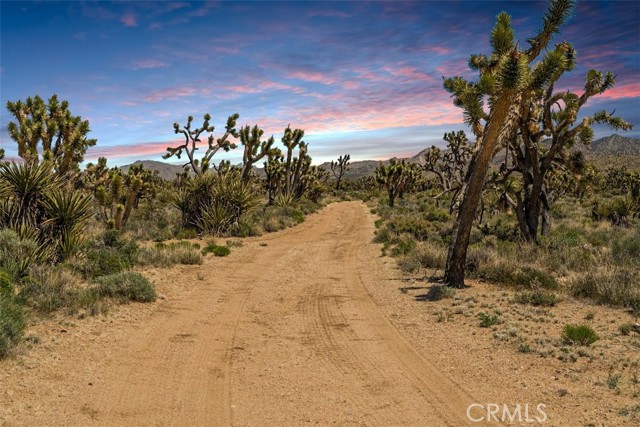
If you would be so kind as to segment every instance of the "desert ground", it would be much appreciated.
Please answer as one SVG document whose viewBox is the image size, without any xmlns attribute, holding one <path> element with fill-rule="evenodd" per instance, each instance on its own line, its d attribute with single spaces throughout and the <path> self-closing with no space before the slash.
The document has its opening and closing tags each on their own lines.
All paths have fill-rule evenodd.
<svg viewBox="0 0 640 427">
<path fill-rule="evenodd" d="M 14 356 L 0 362 L 0 426 L 149 426 L 172 425 L 207 426 L 287 426 L 310 425 L 437 426 L 535 425 L 564 427 L 577 426 L 639 426 L 637 390 L 638 335 L 619 336 L 618 324 L 631 320 L 629 314 L 568 299 L 546 310 L 513 304 L 511 290 L 473 281 L 453 298 L 432 302 L 419 300 L 431 284 L 421 277 L 402 276 L 392 258 L 381 256 L 380 245 L 372 243 L 375 217 L 362 202 L 332 203 L 299 226 L 283 231 L 245 240 L 226 258 L 208 257 L 203 265 L 141 271 L 153 281 L 161 296 L 156 303 L 118 306 L 105 315 L 73 318 L 62 316 L 37 320 L 29 327 L 26 342 Z M 603 338 L 574 360 L 517 351 L 517 336 L 524 336 L 553 352 L 564 323 L 584 321 L 585 315 L 597 326 Z M 490 404 L 530 407 L 530 417 L 537 415 L 536 405 L 543 404 L 547 418 L 542 422 L 523 419 L 512 423 L 487 423 L 485 409 Z M 493 328 L 478 327 L 478 312 L 499 309 L 505 322 Z M 607 381 L 613 373 L 620 376 L 615 388 Z M 556 348 L 559 355 L 575 352 Z"/>
</svg>

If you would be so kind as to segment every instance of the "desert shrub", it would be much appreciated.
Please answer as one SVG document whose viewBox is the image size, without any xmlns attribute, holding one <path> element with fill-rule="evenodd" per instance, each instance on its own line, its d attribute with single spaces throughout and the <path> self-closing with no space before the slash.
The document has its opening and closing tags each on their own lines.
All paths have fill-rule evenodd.
<svg viewBox="0 0 640 427">
<path fill-rule="evenodd" d="M 137 257 L 138 247 L 137 243 L 130 239 L 123 239 L 119 231 L 115 230 L 107 230 L 100 239 L 92 244 L 85 252 L 84 257 L 79 257 L 69 263 L 86 279 L 116 273 L 133 267 Z"/>
<path fill-rule="evenodd" d="M 564 327 L 562 335 L 563 341 L 567 344 L 577 345 L 588 346 L 592 344 L 600 338 L 596 333 L 590 326 L 586 325 L 580 325 L 568 324 Z"/>
<path fill-rule="evenodd" d="M 510 261 L 498 260 L 496 261 L 479 267 L 478 272 L 481 277 L 493 282 L 506 284 L 520 288 L 535 289 L 558 289 L 559 285 L 556 279 L 549 273 L 543 270 L 528 266 L 518 266 L 516 262 Z"/>
<path fill-rule="evenodd" d="M 14 345 L 18 343 L 22 336 L 25 326 L 24 314 L 22 306 L 16 302 L 12 294 L 0 290 L 0 358 L 4 357 Z M 8 279 L 6 275 L 1 280 Z"/>
<path fill-rule="evenodd" d="M 520 235 L 517 224 L 512 220 L 507 217 L 502 215 L 498 215 L 490 220 L 480 228 L 485 235 L 495 235 L 499 240 L 506 241 L 514 241 L 519 240 Z"/>
<path fill-rule="evenodd" d="M 640 300 L 640 276 L 637 271 L 629 268 L 614 268 L 612 269 L 604 269 L 592 271 L 574 280 L 570 284 L 570 288 L 573 296 L 583 298 L 589 298 L 600 304 L 626 307 L 633 308 L 636 301 Z"/>
<path fill-rule="evenodd" d="M 157 244 L 153 247 L 143 247 L 138 250 L 137 259 L 137 264 L 144 266 L 148 265 L 167 268 L 177 264 L 194 265 L 202 263 L 202 256 L 200 252 L 200 245 L 187 242 L 173 242 L 168 244 Z"/>
<path fill-rule="evenodd" d="M 20 297 L 26 305 L 42 313 L 50 313 L 66 307 L 69 311 L 75 311 L 83 306 L 88 302 L 87 298 L 84 294 L 84 289 L 79 286 L 78 279 L 69 271 L 62 266 L 40 265 L 35 265 L 30 267 L 28 277 L 25 279 L 20 291 Z"/>
<path fill-rule="evenodd" d="M 25 276 L 30 265 L 46 260 L 46 255 L 43 247 L 30 239 L 24 238 L 20 238 L 17 233 L 9 229 L 0 229 L 0 269 L 5 271 L 14 282 Z"/>
<path fill-rule="evenodd" d="M 273 232 L 288 228 L 304 222 L 305 218 L 304 213 L 294 206 L 284 206 L 280 207 L 276 206 L 266 206 L 265 208 L 255 213 L 253 220 L 256 223 L 260 224 L 262 229 L 267 232 Z"/>
<path fill-rule="evenodd" d="M 416 240 L 412 236 L 408 235 L 403 235 L 396 239 L 391 249 L 391 255 L 396 256 L 405 255 L 414 251 L 417 245 Z"/>
<path fill-rule="evenodd" d="M 132 271 L 125 271 L 100 277 L 95 280 L 95 284 L 92 290 L 101 297 L 115 298 L 123 302 L 131 301 L 142 302 L 151 302 L 155 301 L 157 296 L 154 286 L 143 276 L 140 273 Z"/>
<path fill-rule="evenodd" d="M 547 291 L 537 290 L 539 291 L 526 292 L 518 294 L 514 297 L 516 302 L 522 304 L 526 304 L 536 306 L 540 306 L 551 307 L 556 305 L 558 301 L 558 298 L 556 294 Z"/>
<path fill-rule="evenodd" d="M 242 217 L 251 211 L 257 206 L 259 199 L 252 185 L 242 180 L 236 172 L 230 171 L 222 176 L 212 173 L 200 174 L 188 179 L 185 187 L 176 193 L 172 201 L 175 207 L 179 209 L 182 215 L 182 221 L 185 228 L 192 228 L 199 232 L 218 235 L 230 233 L 237 225 Z"/>
<path fill-rule="evenodd" d="M 392 232 L 399 235 L 404 233 L 412 235 L 415 238 L 421 241 L 425 240 L 432 234 L 436 232 L 435 228 L 429 220 L 414 215 L 414 216 L 393 217 L 387 224 L 387 228 Z"/>
<path fill-rule="evenodd" d="M 636 231 L 631 235 L 625 238 L 612 240 L 612 246 L 611 246 L 613 261 L 617 264 L 630 264 L 640 266 L 640 232 Z"/>
<path fill-rule="evenodd" d="M 210 241 L 202 250 L 202 254 L 205 255 L 211 252 L 215 256 L 219 257 L 223 257 L 229 255 L 231 251 L 229 247 L 225 246 L 218 246 L 214 241 Z"/>
<path fill-rule="evenodd" d="M 486 313 L 482 312 L 477 315 L 479 316 L 480 322 L 480 327 L 484 328 L 488 328 L 492 326 L 497 325 L 499 322 L 499 318 L 498 314 L 490 315 Z"/>
</svg>

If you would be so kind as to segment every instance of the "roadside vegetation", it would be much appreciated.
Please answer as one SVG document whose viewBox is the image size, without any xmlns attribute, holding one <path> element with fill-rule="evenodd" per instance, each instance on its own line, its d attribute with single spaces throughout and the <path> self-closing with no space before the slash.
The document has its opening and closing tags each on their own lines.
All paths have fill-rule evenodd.
<svg viewBox="0 0 640 427">
<path fill-rule="evenodd" d="M 0 150 L 0 357 L 7 355 L 21 339 L 30 321 L 57 313 L 83 317 L 105 313 L 111 305 L 131 302 L 151 303 L 158 297 L 154 285 L 145 278 L 144 268 L 168 268 L 177 264 L 202 265 L 207 256 L 224 257 L 231 253 L 232 240 L 225 245 L 215 244 L 214 237 L 247 237 L 280 230 L 303 222 L 306 215 L 319 209 L 328 186 L 329 172 L 312 165 L 302 129 L 285 128 L 279 147 L 273 137 L 265 139 L 259 126 L 237 128 L 238 113 L 230 116 L 221 135 L 215 139 L 210 115 L 205 114 L 199 128 L 189 116 L 185 125 L 174 124 L 174 133 L 184 136 L 184 144 L 168 148 L 165 158 L 187 158 L 183 172 L 168 182 L 140 165 L 133 165 L 125 172 L 116 167 L 109 167 L 106 157 L 80 168 L 87 150 L 98 143 L 89 137 L 89 122 L 71 114 L 68 103 L 53 95 L 47 101 L 37 96 L 6 104 L 14 119 L 8 126 L 10 136 L 17 144 L 20 161 L 6 161 Z M 213 155 L 238 148 L 243 151 L 243 163 L 237 166 L 223 160 L 216 162 Z M 265 176 L 257 175 L 255 165 L 264 163 Z M 348 155 L 339 161 L 343 171 L 348 163 Z"/>
</svg>

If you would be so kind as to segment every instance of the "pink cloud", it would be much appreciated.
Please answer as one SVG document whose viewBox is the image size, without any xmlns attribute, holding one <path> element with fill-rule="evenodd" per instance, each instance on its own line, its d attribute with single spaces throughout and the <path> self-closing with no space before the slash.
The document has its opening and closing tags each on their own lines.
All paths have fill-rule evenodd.
<svg viewBox="0 0 640 427">
<path fill-rule="evenodd" d="M 125 14 L 121 16 L 120 21 L 127 27 L 136 27 L 137 25 L 137 20 L 135 15 L 131 12 L 125 12 Z"/>
<path fill-rule="evenodd" d="M 434 76 L 423 72 L 411 66 L 400 66 L 398 67 L 384 67 L 385 71 L 395 76 L 399 77 L 403 77 L 409 80 L 414 81 L 422 81 L 432 83 L 438 83 L 438 79 Z"/>
<path fill-rule="evenodd" d="M 157 59 L 149 58 L 151 59 L 143 59 L 134 61 L 130 66 L 131 69 L 136 70 L 149 69 L 166 68 L 170 66 L 170 64 Z"/>
<path fill-rule="evenodd" d="M 613 100 L 617 99 L 626 98 L 640 97 L 640 83 L 634 82 L 632 83 L 624 84 L 616 86 L 608 90 L 602 94 L 597 97 L 601 99 Z"/>
<path fill-rule="evenodd" d="M 331 85 L 335 82 L 335 78 L 324 73 L 318 72 L 310 72 L 301 70 L 292 72 L 286 74 L 286 77 L 289 78 L 301 80 L 309 82 L 320 83 L 327 85 Z"/>
<path fill-rule="evenodd" d="M 106 157 L 107 159 L 118 158 L 141 156 L 160 155 L 166 153 L 166 148 L 170 146 L 173 147 L 182 143 L 182 140 L 174 140 L 176 141 L 156 142 L 142 142 L 137 144 L 127 145 L 105 146 L 96 146 L 91 148 L 87 151 L 86 160 L 95 160 L 99 157 Z"/>
<path fill-rule="evenodd" d="M 158 91 L 154 91 L 144 96 L 144 100 L 148 102 L 157 102 L 170 99 L 174 99 L 196 95 L 199 92 L 194 87 L 186 86 L 176 87 L 163 89 Z"/>
</svg>

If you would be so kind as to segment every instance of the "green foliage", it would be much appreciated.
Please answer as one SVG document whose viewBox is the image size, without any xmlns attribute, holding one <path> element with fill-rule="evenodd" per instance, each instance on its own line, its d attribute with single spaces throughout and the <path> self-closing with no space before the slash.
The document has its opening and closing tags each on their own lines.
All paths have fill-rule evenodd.
<svg viewBox="0 0 640 427">
<path fill-rule="evenodd" d="M 562 337 L 565 343 L 575 345 L 589 346 L 595 342 L 600 338 L 596 333 L 590 326 L 586 325 L 582 325 L 566 324 L 563 330 Z"/>
<path fill-rule="evenodd" d="M 335 161 L 332 160 L 330 166 L 331 171 L 334 176 L 336 180 L 336 188 L 335 186 L 336 191 L 340 191 L 340 185 L 345 172 L 347 171 L 350 163 L 350 156 L 351 155 L 347 154 L 343 156 L 342 155 Z"/>
<path fill-rule="evenodd" d="M 558 298 L 556 294 L 550 292 L 538 290 L 538 291 L 527 292 L 518 294 L 515 297 L 515 301 L 521 304 L 526 304 L 535 306 L 552 307 L 556 305 L 558 301 Z"/>
<path fill-rule="evenodd" d="M 207 233 L 217 235 L 231 233 L 237 228 L 242 217 L 256 207 L 258 202 L 258 197 L 252 185 L 241 180 L 235 172 L 230 172 L 221 176 L 216 174 L 208 173 L 197 175 L 187 181 L 186 187 L 178 192 L 173 200 L 174 205 L 182 212 L 183 226 L 195 229 L 202 233 Z"/>
<path fill-rule="evenodd" d="M 83 257 L 79 257 L 72 262 L 73 267 L 85 278 L 94 278 L 119 272 L 132 268 L 137 258 L 138 246 L 135 241 L 121 238 L 120 233 L 116 230 L 108 230 L 99 241 L 95 242 L 92 246 L 87 249 Z"/>
<path fill-rule="evenodd" d="M 23 164 L 9 163 L 0 163 L 0 193 L 3 197 L 0 201 L 0 227 L 6 227 L 14 230 L 22 237 L 34 240 L 42 247 L 42 251 L 52 262 L 59 262 L 71 256 L 82 241 L 82 233 L 86 223 L 92 214 L 90 199 L 72 188 L 64 186 L 61 180 L 52 174 L 46 163 L 37 164 L 32 162 Z"/>
<path fill-rule="evenodd" d="M 22 306 L 18 304 L 12 294 L 1 290 L 10 286 L 5 284 L 0 284 L 0 358 L 6 356 L 10 349 L 18 343 L 23 334 L 25 326 L 25 321 Z M 0 282 L 7 281 L 7 276 L 0 272 Z"/>
<path fill-rule="evenodd" d="M 256 125 L 253 128 L 246 126 L 240 129 L 239 135 L 241 143 L 244 147 L 243 156 L 242 179 L 246 182 L 250 179 L 253 166 L 264 157 L 279 154 L 279 150 L 272 147 L 275 141 L 272 135 L 267 141 L 260 141 L 264 131 Z"/>
<path fill-rule="evenodd" d="M 611 269 L 604 269 L 591 271 L 573 280 L 570 284 L 570 288 L 573 295 L 580 298 L 589 298 L 600 304 L 633 308 L 637 301 L 640 301 L 640 276 L 636 269 L 628 268 L 615 268 Z"/>
<path fill-rule="evenodd" d="M 375 169 L 376 182 L 387 189 L 389 207 L 394 207 L 396 198 L 397 197 L 403 198 L 405 193 L 411 191 L 422 174 L 415 163 L 408 163 L 403 160 L 399 161 L 394 158 L 389 160 L 388 165 L 381 164 Z"/>
<path fill-rule="evenodd" d="M 114 298 L 122 302 L 132 301 L 139 302 L 152 302 L 156 300 L 157 296 L 154 286 L 143 276 L 139 273 L 131 271 L 125 271 L 100 277 L 95 282 L 95 287 L 91 289 L 100 296 L 105 297 Z"/>
<path fill-rule="evenodd" d="M 168 268 L 176 264 L 193 265 L 197 265 L 202 264 L 202 255 L 199 249 L 199 245 L 186 242 L 172 242 L 168 244 L 160 243 L 153 247 L 143 247 L 138 250 L 136 263 L 143 266 L 147 265 L 164 268 Z"/>
<path fill-rule="evenodd" d="M 479 316 L 480 322 L 480 327 L 484 328 L 488 328 L 492 326 L 497 325 L 499 322 L 499 318 L 498 314 L 490 315 L 486 313 L 482 312 L 477 315 Z"/>
<path fill-rule="evenodd" d="M 533 289 L 541 288 L 542 289 L 558 289 L 559 285 L 556 279 L 550 273 L 533 267 L 525 266 L 518 267 L 507 263 L 499 262 L 491 265 L 483 266 L 479 269 L 480 276 L 493 282 L 502 283 L 520 288 Z"/>
<path fill-rule="evenodd" d="M 231 252 L 230 248 L 226 246 L 219 246 L 214 243 L 216 242 L 210 242 L 202 251 L 203 255 L 205 255 L 208 253 L 212 253 L 214 256 L 219 257 L 223 257 L 228 256 Z"/>
<path fill-rule="evenodd" d="M 132 164 L 125 175 L 119 168 L 107 169 L 107 158 L 100 157 L 97 164 L 89 163 L 81 177 L 82 185 L 93 193 L 98 205 L 98 213 L 100 218 L 110 228 L 119 230 L 125 227 L 131 214 L 138 206 L 142 199 L 155 197 L 161 181 L 156 171 L 147 170 L 140 164 Z"/>
<path fill-rule="evenodd" d="M 18 155 L 28 163 L 36 163 L 44 159 L 48 170 L 53 170 L 57 176 L 61 176 L 76 172 L 88 148 L 96 145 L 96 139 L 90 139 L 86 137 L 90 131 L 89 122 L 71 114 L 68 101 L 59 101 L 55 94 L 46 102 L 38 96 L 28 97 L 25 101 L 7 102 L 7 109 L 18 122 L 10 122 L 7 127 L 11 138 L 18 144 Z"/>
<path fill-rule="evenodd" d="M 8 274 L 12 281 L 17 281 L 26 275 L 29 268 L 32 264 L 43 262 L 46 258 L 42 247 L 32 240 L 28 239 L 21 239 L 15 231 L 8 229 L 0 229 L 0 270 Z"/>
</svg>

